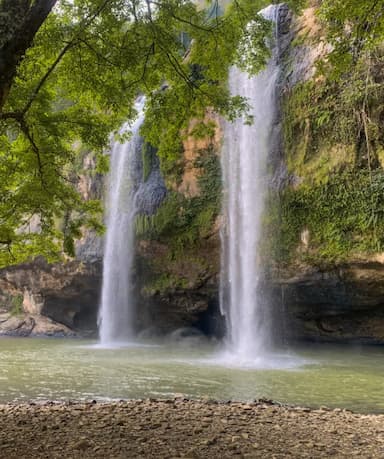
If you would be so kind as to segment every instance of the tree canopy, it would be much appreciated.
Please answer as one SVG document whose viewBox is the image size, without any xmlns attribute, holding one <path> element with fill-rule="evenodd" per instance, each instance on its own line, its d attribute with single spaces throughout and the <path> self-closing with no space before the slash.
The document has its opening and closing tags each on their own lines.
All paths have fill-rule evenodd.
<svg viewBox="0 0 384 459">
<path fill-rule="evenodd" d="M 266 3 L 262 0 L 236 0 L 223 15 L 213 14 L 217 0 L 208 3 L 211 14 L 190 0 L 0 0 L 0 266 L 19 262 L 39 253 L 52 260 L 64 249 L 71 253 L 73 249 L 72 238 L 79 237 L 84 224 L 102 230 L 100 202 L 83 200 L 76 189 L 77 172 L 74 165 L 81 149 L 87 149 L 99 156 L 99 169 L 105 171 L 105 158 L 102 153 L 109 143 L 111 132 L 116 132 L 122 123 L 135 117 L 133 103 L 138 94 L 148 94 L 148 122 L 144 131 L 151 143 L 159 147 L 159 156 L 172 161 L 179 150 L 180 132 L 190 119 L 201 115 L 207 106 L 233 119 L 247 105 L 240 97 L 230 97 L 224 83 L 228 67 L 238 61 L 237 46 L 246 31 L 255 46 L 249 58 L 240 60 L 250 71 L 257 71 L 263 64 L 267 55 L 264 38 L 270 27 L 269 23 L 255 13 Z M 245 27 L 250 20 L 256 21 L 251 31 Z M 168 91 L 158 90 L 166 82 Z M 188 36 L 188 46 L 181 37 Z"/>
<path fill-rule="evenodd" d="M 351 67 L 356 65 L 360 59 L 366 59 L 370 53 L 381 53 L 384 36 L 384 0 L 378 0 L 362 1 L 358 0 L 322 0 L 319 10 L 319 15 L 326 27 L 327 37 L 327 41 L 331 44 L 333 49 L 330 53 L 328 60 L 333 77 L 338 78 L 345 72 L 351 71 Z"/>
</svg>

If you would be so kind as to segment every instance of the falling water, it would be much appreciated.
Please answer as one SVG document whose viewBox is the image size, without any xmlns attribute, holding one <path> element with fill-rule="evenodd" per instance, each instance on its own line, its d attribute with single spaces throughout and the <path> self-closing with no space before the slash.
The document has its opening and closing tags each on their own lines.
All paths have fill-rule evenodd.
<svg viewBox="0 0 384 459">
<path fill-rule="evenodd" d="M 134 256 L 134 219 L 136 212 L 136 206 L 135 199 L 137 187 L 136 179 L 139 168 L 137 150 L 141 148 L 142 140 L 139 134 L 139 130 L 144 118 L 143 114 L 144 98 L 142 98 L 135 104 L 139 115 L 135 122 L 130 126 L 131 136 L 130 140 L 124 143 L 115 142 L 112 147 L 109 183 L 107 227 L 104 255 L 103 278 L 101 305 L 99 316 L 99 328 L 100 340 L 102 344 L 107 344 L 131 341 L 134 337 L 134 302 L 132 291 L 131 273 Z"/>
<path fill-rule="evenodd" d="M 277 44 L 272 44 L 271 49 L 272 56 L 266 68 L 255 77 L 250 77 L 236 68 L 231 68 L 229 82 L 231 93 L 240 95 L 247 98 L 251 106 L 251 114 L 254 120 L 252 125 L 244 125 L 244 119 L 240 119 L 233 123 L 228 123 L 225 129 L 224 148 L 222 160 L 224 196 L 223 203 L 224 224 L 222 234 L 221 308 L 226 317 L 227 327 L 227 350 L 237 359 L 246 361 L 261 359 L 271 347 L 271 322 L 267 307 L 263 307 L 263 300 L 260 294 L 259 284 L 261 272 L 261 264 L 258 247 L 260 239 L 265 197 L 268 184 L 267 159 L 274 145 L 273 125 L 276 117 L 276 88 L 279 71 L 277 60 Z M 277 24 L 279 5 L 272 5 L 259 13 Z"/>
</svg>

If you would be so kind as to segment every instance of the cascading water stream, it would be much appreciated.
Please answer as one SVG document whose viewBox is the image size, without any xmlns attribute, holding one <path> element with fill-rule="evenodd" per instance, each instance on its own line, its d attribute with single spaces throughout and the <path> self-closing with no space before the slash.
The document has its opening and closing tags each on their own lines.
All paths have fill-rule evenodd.
<svg viewBox="0 0 384 459">
<path fill-rule="evenodd" d="M 266 68 L 255 77 L 250 77 L 236 68 L 231 69 L 229 79 L 230 92 L 247 98 L 251 106 L 250 113 L 253 117 L 253 125 L 244 125 L 244 118 L 226 125 L 222 158 L 223 182 L 224 195 L 223 200 L 224 223 L 222 233 L 221 308 L 227 322 L 227 351 L 239 361 L 252 361 L 262 359 L 271 347 L 271 319 L 267 308 L 263 307 L 263 302 L 260 297 L 259 284 L 261 268 L 258 246 L 260 242 L 264 204 L 268 182 L 267 158 L 274 145 L 273 124 L 276 118 L 276 88 L 279 69 L 277 58 L 277 30 L 271 48 L 271 58 Z M 271 5 L 259 13 L 264 17 L 277 23 L 280 5 Z"/>
<path fill-rule="evenodd" d="M 143 110 L 145 99 L 141 97 L 136 104 L 136 109 L 139 115 L 133 125 L 122 130 L 131 130 L 131 139 L 123 144 L 116 141 L 112 146 L 107 207 L 108 211 L 107 220 L 107 228 L 104 251 L 103 280 L 100 311 L 99 312 L 99 330 L 100 340 L 103 345 L 118 343 L 125 343 L 133 340 L 135 336 L 134 324 L 135 308 L 132 290 L 131 274 L 134 257 L 134 240 L 136 204 L 137 179 L 138 159 L 137 150 L 142 146 L 142 140 L 139 134 L 139 130 L 144 118 Z"/>
</svg>

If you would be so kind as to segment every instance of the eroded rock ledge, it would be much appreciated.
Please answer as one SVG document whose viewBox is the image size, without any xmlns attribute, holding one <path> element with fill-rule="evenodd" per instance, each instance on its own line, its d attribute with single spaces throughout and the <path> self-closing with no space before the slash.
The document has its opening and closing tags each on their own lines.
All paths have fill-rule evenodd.
<svg viewBox="0 0 384 459">
<path fill-rule="evenodd" d="M 292 339 L 337 342 L 354 342 L 373 344 L 384 344 L 384 263 L 377 257 L 358 260 L 325 268 L 310 266 L 297 266 L 279 273 L 272 282 L 274 293 L 274 301 L 281 304 L 281 313 L 285 315 L 285 334 Z"/>
<path fill-rule="evenodd" d="M 46 317 L 39 315 L 32 315 L 23 313 L 17 314 L 11 313 L 8 311 L 0 311 L 0 335 L 24 337 L 32 336 L 39 337 L 73 337 L 77 335 L 73 330 Z"/>
<path fill-rule="evenodd" d="M 49 264 L 42 258 L 38 258 L 32 263 L 14 266 L 0 270 L 0 306 L 3 310 L 8 312 L 8 316 L 3 314 L 0 329 L 0 333 L 16 335 L 52 335 L 54 328 L 60 336 L 73 336 L 74 332 L 78 332 L 82 335 L 92 335 L 95 331 L 101 281 L 101 262 L 83 263 L 79 261 L 73 261 L 65 263 Z"/>
</svg>

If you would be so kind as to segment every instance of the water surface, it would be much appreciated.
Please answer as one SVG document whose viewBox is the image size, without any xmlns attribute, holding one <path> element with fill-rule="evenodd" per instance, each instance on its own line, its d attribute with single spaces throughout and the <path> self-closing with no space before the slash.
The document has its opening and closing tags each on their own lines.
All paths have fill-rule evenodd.
<svg viewBox="0 0 384 459">
<path fill-rule="evenodd" d="M 91 342 L 79 340 L 1 338 L 0 343 L 0 402 L 9 402 L 53 400 L 114 400 L 151 397 L 160 398 L 173 397 L 175 393 L 181 393 L 190 398 L 208 397 L 223 400 L 251 400 L 264 397 L 287 403 L 317 407 L 322 405 L 345 408 L 363 412 L 384 412 L 384 349 L 379 347 L 313 346 L 288 352 L 260 362 L 253 367 L 229 358 L 212 345 L 186 341 L 159 345 L 140 345 L 103 348 Z"/>
</svg>

